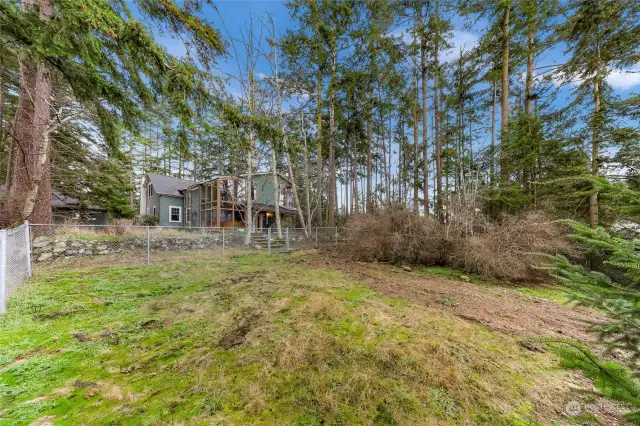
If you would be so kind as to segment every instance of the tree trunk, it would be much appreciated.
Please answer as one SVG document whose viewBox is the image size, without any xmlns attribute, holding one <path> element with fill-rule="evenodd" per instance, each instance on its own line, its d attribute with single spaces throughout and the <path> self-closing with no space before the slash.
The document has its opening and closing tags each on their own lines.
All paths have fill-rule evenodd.
<svg viewBox="0 0 640 426">
<path fill-rule="evenodd" d="M 350 190 L 350 172 L 349 174 L 350 166 L 350 159 L 351 161 L 349 154 L 350 148 L 347 144 L 346 149 L 347 153 L 346 158 L 344 161 L 345 164 L 344 167 L 340 167 L 344 170 L 345 181 L 344 186 L 345 202 L 344 207 L 345 205 L 345 217 L 348 218 L 351 213 L 350 209 L 351 205 Z M 350 137 L 347 131 L 346 139 L 348 142 Z"/>
<path fill-rule="evenodd" d="M 535 41 L 534 37 L 535 33 L 535 26 L 530 22 L 528 29 L 528 43 L 527 66 L 525 86 L 525 102 L 524 111 L 530 124 L 532 119 L 531 108 L 531 104 L 533 92 L 533 69 L 534 55 Z M 530 193 L 532 189 L 531 174 L 531 170 L 529 164 L 525 163 L 522 171 L 523 177 L 523 185 Z M 536 149 L 531 146 L 527 146 L 527 151 Z"/>
<path fill-rule="evenodd" d="M 353 211 L 354 214 L 359 214 L 359 206 L 358 183 L 358 172 L 357 174 L 358 169 L 357 148 L 357 144 L 354 140 L 353 149 L 353 161 L 352 168 L 353 198 L 354 202 Z"/>
<path fill-rule="evenodd" d="M 337 52 L 335 48 L 332 51 L 332 62 L 330 91 L 329 130 L 330 135 L 329 146 L 329 194 L 327 227 L 335 227 L 335 211 L 334 211 L 336 204 L 336 180 L 335 157 L 335 95 L 336 73 Z"/>
<path fill-rule="evenodd" d="M 501 180 L 503 184 L 508 183 L 510 174 L 508 166 L 508 162 L 506 149 L 508 144 L 509 97 L 509 25 L 510 5 L 508 2 L 504 7 L 502 35 L 502 89 L 501 120 L 501 145 L 500 156 Z"/>
<path fill-rule="evenodd" d="M 419 136 L 419 132 L 418 125 L 419 127 L 418 106 L 418 98 L 419 94 L 418 90 L 417 67 L 414 67 L 414 89 L 415 93 L 413 105 L 413 140 L 414 156 L 413 179 L 413 210 L 415 214 L 419 214 L 419 169 L 420 165 Z"/>
<path fill-rule="evenodd" d="M 592 173 L 595 177 L 599 176 L 599 143 L 601 126 L 600 107 L 600 94 L 601 78 L 600 51 L 598 46 L 597 56 L 596 73 L 594 83 L 594 117 L 592 127 Z M 593 193 L 589 199 L 589 225 L 593 228 L 597 228 L 599 221 L 599 214 L 598 193 Z"/>
<path fill-rule="evenodd" d="M 495 128 L 497 104 L 497 85 L 496 81 L 493 81 L 493 97 L 492 106 L 491 129 L 490 154 L 490 182 L 492 185 L 495 184 Z"/>
<path fill-rule="evenodd" d="M 133 146 L 132 142 L 130 146 L 129 157 L 130 166 L 129 171 L 129 183 L 132 189 L 129 191 L 130 201 L 129 199 L 130 205 L 130 209 L 134 212 L 135 204 L 135 192 L 134 177 L 135 179 L 134 172 L 134 165 Z"/>
<path fill-rule="evenodd" d="M 436 147 L 435 151 L 436 179 L 436 204 L 435 215 L 441 219 L 439 220 L 444 220 L 443 213 L 443 196 L 442 189 L 443 167 L 442 154 L 443 156 L 443 144 L 441 132 L 441 122 L 439 100 L 440 95 L 439 90 L 439 78 L 437 53 L 436 49 L 434 56 L 434 60 L 436 64 L 436 68 L 433 79 L 434 83 L 434 115 L 435 137 L 435 143 Z"/>
<path fill-rule="evenodd" d="M 253 201 L 252 197 L 253 179 L 253 153 L 255 145 L 254 138 L 253 129 L 250 129 L 249 134 L 249 149 L 247 155 L 246 175 L 245 192 L 246 198 L 245 221 L 246 234 L 245 235 L 244 245 L 247 246 L 251 244 L 251 235 L 253 227 Z M 252 103 L 251 99 L 249 103 Z"/>
<path fill-rule="evenodd" d="M 253 203 L 253 156 L 255 148 L 254 131 L 253 124 L 249 123 L 249 145 L 247 155 L 245 192 L 246 198 L 245 223 L 246 233 L 244 243 L 245 247 L 251 245 L 251 235 L 254 228 Z M 253 55 L 253 33 L 250 32 L 248 49 L 248 78 L 249 112 L 252 119 L 255 114 L 255 79 L 254 75 L 255 69 L 255 59 Z M 218 188 L 218 197 L 220 193 Z M 218 216 L 218 221 L 220 220 L 220 216 Z"/>
<path fill-rule="evenodd" d="M 524 110 L 525 114 L 529 117 L 531 116 L 531 107 L 533 84 L 533 73 L 534 51 L 534 29 L 532 25 L 530 25 L 528 35 L 528 45 L 527 66 L 525 88 L 525 101 Z"/>
<path fill-rule="evenodd" d="M 0 58 L 0 152 L 4 152 L 6 140 L 4 136 L 4 104 L 5 106 L 4 97 L 4 66 L 1 56 Z M 11 160 L 10 152 L 7 152 L 6 163 L 7 170 L 9 168 L 9 164 Z M 7 185 L 8 181 L 9 174 L 7 174 Z M 8 188 L 4 189 L 8 192 Z"/>
<path fill-rule="evenodd" d="M 392 111 L 389 114 L 389 122 L 388 135 L 389 139 L 388 146 L 387 184 L 388 198 L 388 204 L 391 204 L 393 200 L 393 191 L 392 168 L 392 147 L 393 143 L 392 128 Z"/>
<path fill-rule="evenodd" d="M 304 113 L 305 112 L 301 111 L 301 128 L 303 133 L 304 149 L 304 161 L 305 185 L 306 219 L 306 227 L 303 221 L 301 224 L 305 229 L 305 233 L 307 236 L 311 226 L 311 207 L 310 186 L 309 165 L 309 161 L 306 132 L 304 125 Z M 307 225 L 309 229 L 307 231 Z"/>
<path fill-rule="evenodd" d="M 19 97 L 14 126 L 15 147 L 12 161 L 9 191 L 5 205 L 6 223 L 15 224 L 27 220 L 37 223 L 52 223 L 50 164 L 51 137 L 50 132 L 50 104 L 52 91 L 50 71 L 47 64 L 35 62 L 27 57 L 20 61 L 20 80 Z M 39 5 L 39 17 L 43 20 L 50 20 L 53 15 L 53 9 L 49 0 L 40 0 Z M 25 11 L 35 8 L 36 4 L 30 0 L 23 0 L 22 6 Z"/>
<path fill-rule="evenodd" d="M 371 116 L 370 114 L 367 123 L 367 166 L 366 189 L 366 213 L 371 213 L 373 209 L 372 198 L 372 127 Z"/>
<path fill-rule="evenodd" d="M 422 101 L 422 126 L 423 132 L 422 136 L 423 154 L 423 179 L 424 201 L 424 211 L 425 216 L 429 216 L 429 177 L 428 146 L 427 99 L 427 75 L 426 52 L 426 35 L 424 31 L 421 31 L 421 79 Z"/>
<path fill-rule="evenodd" d="M 280 212 L 279 205 L 280 187 L 278 175 L 277 171 L 276 150 L 275 143 L 272 143 L 271 162 L 272 176 L 274 188 L 274 212 L 276 220 L 277 239 L 283 239 L 281 224 Z"/>
<path fill-rule="evenodd" d="M 322 84 L 323 78 L 321 69 L 318 70 L 317 85 L 317 177 L 316 175 L 317 183 L 317 197 L 318 199 L 316 211 L 316 225 L 321 227 L 323 223 L 322 212 L 323 188 L 323 175 L 322 142 Z"/>
</svg>

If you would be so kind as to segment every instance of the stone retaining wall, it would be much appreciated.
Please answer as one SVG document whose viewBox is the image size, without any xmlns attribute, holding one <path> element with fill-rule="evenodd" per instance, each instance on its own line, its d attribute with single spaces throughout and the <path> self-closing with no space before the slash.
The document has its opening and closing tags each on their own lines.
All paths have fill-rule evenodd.
<svg viewBox="0 0 640 426">
<path fill-rule="evenodd" d="M 36 262 L 43 262 L 58 259 L 64 259 L 76 256 L 94 256 L 105 255 L 127 251 L 147 251 L 147 242 L 145 238 L 136 237 L 114 240 L 102 240 L 68 239 L 42 236 L 34 239 L 32 243 L 32 259 Z M 207 235 L 206 236 L 185 238 L 173 237 L 154 238 L 150 240 L 150 251 L 181 251 L 214 249 L 222 246 L 222 235 Z M 235 242 L 233 238 L 225 238 L 225 244 L 230 245 Z"/>
</svg>

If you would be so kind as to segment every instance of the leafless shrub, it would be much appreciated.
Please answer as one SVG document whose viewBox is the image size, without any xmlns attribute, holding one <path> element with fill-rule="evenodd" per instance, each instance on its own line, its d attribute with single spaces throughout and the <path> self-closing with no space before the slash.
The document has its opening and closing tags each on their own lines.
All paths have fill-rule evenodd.
<svg viewBox="0 0 640 426">
<path fill-rule="evenodd" d="M 539 253 L 570 253 L 571 248 L 561 229 L 548 217 L 539 212 L 529 212 L 513 216 L 506 216 L 500 221 L 489 221 L 472 202 L 451 203 L 447 220 L 441 223 L 430 217 L 418 216 L 401 207 L 391 207 L 372 214 L 360 215 L 351 218 L 347 225 L 346 248 L 355 260 L 402 262 L 431 266 L 436 265 L 447 265 L 486 277 L 497 278 L 515 281 L 533 281 L 545 276 L 534 267 L 543 265 L 544 259 Z"/>
<path fill-rule="evenodd" d="M 484 277 L 500 278 L 515 281 L 528 281 L 540 279 L 546 275 L 535 266 L 541 266 L 546 261 L 539 253 L 571 253 L 571 247 L 562 230 L 547 216 L 538 212 L 529 212 L 518 215 L 512 216 L 506 216 L 498 222 L 487 222 L 483 227 L 482 231 L 463 237 L 455 234 L 447 258 L 447 263 L 470 273 L 475 273 Z"/>
<path fill-rule="evenodd" d="M 445 235 L 443 226 L 435 220 L 418 216 L 401 206 L 395 206 L 369 214 L 365 214 L 352 217 L 347 224 L 347 246 L 352 256 L 358 260 L 375 261 L 389 261 L 396 262 L 405 261 L 418 264 L 436 264 L 440 262 L 445 242 Z"/>
</svg>

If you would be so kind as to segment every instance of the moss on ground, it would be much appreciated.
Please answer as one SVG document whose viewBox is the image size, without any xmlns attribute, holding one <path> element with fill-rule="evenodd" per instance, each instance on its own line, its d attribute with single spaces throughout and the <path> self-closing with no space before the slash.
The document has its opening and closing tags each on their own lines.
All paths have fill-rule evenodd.
<svg viewBox="0 0 640 426">
<path fill-rule="evenodd" d="M 528 352 L 516 340 L 441 312 L 381 296 L 337 271 L 305 267 L 305 255 L 271 256 L 255 254 L 230 258 L 200 258 L 158 266 L 85 268 L 41 275 L 10 300 L 9 311 L 0 321 L 0 424 L 27 424 L 47 416 L 55 424 L 151 424 L 187 422 L 193 424 L 288 424 L 292 425 L 347 424 L 395 425 L 400 424 L 533 424 L 537 420 L 549 420 L 552 410 L 534 396 L 556 387 L 562 372 L 556 369 L 551 355 Z"/>
</svg>

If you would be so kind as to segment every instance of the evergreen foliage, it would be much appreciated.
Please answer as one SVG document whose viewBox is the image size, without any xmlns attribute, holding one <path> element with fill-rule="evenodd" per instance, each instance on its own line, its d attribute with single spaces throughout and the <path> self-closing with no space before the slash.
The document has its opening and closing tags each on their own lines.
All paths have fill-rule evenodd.
<svg viewBox="0 0 640 426">
<path fill-rule="evenodd" d="M 544 339 L 561 356 L 563 364 L 569 368 L 579 369 L 594 382 L 596 389 L 605 396 L 628 403 L 637 411 L 628 415 L 628 419 L 636 423 L 640 422 L 640 387 L 636 374 L 640 357 L 640 239 L 626 239 L 611 234 L 600 227 L 594 229 L 580 222 L 574 221 L 564 221 L 572 230 L 572 238 L 580 244 L 592 263 L 588 269 L 560 255 L 554 256 L 553 275 L 566 286 L 572 299 L 579 305 L 597 309 L 603 312 L 609 317 L 609 321 L 591 323 L 591 331 L 598 333 L 599 339 L 606 347 L 609 355 L 617 353 L 619 357 L 625 358 L 625 364 L 630 368 L 625 368 L 614 362 L 601 360 L 583 345 L 568 340 Z"/>
<path fill-rule="evenodd" d="M 635 411 L 640 409 L 640 385 L 636 377 L 631 370 L 616 362 L 602 360 L 587 347 L 581 343 L 567 339 L 556 339 L 548 338 L 542 340 L 549 348 L 561 358 L 561 364 L 566 368 L 580 370 L 588 379 L 592 380 L 595 388 L 599 394 L 624 403 L 632 409 L 624 415 L 626 419 L 634 424 L 640 424 L 640 411 Z"/>
</svg>

